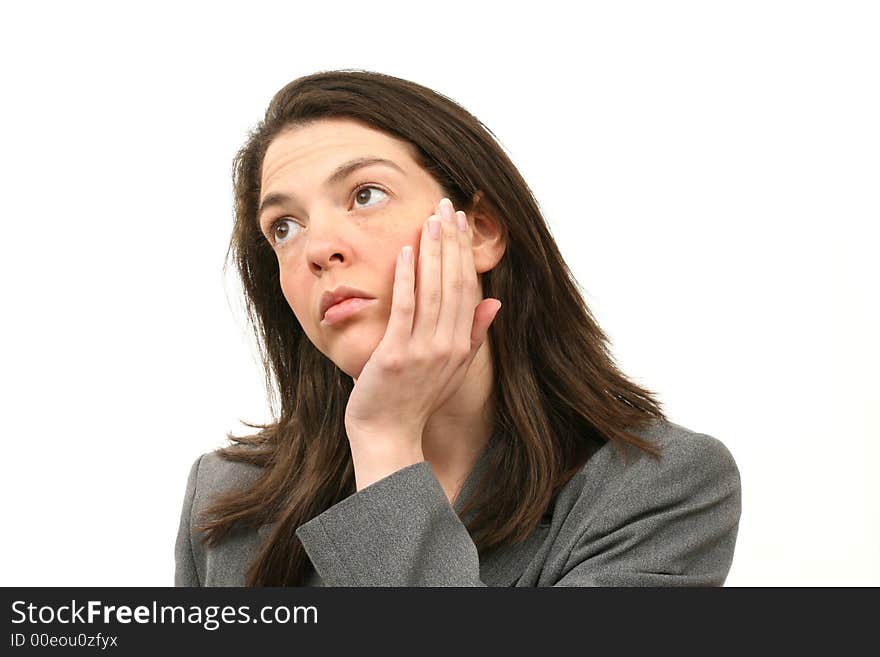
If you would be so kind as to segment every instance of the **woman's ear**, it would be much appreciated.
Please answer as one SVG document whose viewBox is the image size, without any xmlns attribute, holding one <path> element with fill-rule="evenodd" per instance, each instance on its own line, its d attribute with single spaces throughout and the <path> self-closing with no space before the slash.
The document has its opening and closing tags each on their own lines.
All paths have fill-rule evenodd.
<svg viewBox="0 0 880 657">
<path fill-rule="evenodd" d="M 506 226 L 497 208 L 487 197 L 483 191 L 479 190 L 472 196 L 471 208 L 467 213 L 472 224 L 472 245 L 475 268 L 478 274 L 493 269 L 500 260 L 506 250 L 507 240 Z"/>
</svg>

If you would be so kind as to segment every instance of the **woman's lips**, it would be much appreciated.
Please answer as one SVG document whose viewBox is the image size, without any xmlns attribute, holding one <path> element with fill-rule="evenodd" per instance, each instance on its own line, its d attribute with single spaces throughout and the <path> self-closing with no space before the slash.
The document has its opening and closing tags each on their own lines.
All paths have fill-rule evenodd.
<svg viewBox="0 0 880 657">
<path fill-rule="evenodd" d="M 362 308 L 376 301 L 376 299 L 370 299 L 355 297 L 350 297 L 328 308 L 321 322 L 322 326 L 332 326 L 341 322 L 355 314 Z"/>
</svg>

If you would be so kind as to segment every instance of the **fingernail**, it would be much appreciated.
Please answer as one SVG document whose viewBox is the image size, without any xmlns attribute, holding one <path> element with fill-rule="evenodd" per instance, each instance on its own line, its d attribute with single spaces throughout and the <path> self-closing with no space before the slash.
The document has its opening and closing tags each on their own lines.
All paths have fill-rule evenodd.
<svg viewBox="0 0 880 657">
<path fill-rule="evenodd" d="M 444 197 L 440 202 L 440 211 L 442 216 L 444 220 L 451 221 L 453 214 L 453 207 L 451 201 L 447 198 Z"/>
<path fill-rule="evenodd" d="M 459 230 L 463 232 L 467 232 L 468 227 L 468 223 L 464 212 L 458 211 L 456 214 L 458 225 Z"/>
<path fill-rule="evenodd" d="M 429 231 L 431 235 L 434 239 L 439 239 L 441 232 L 441 227 L 439 222 L 435 219 L 430 219 L 428 223 Z"/>
</svg>

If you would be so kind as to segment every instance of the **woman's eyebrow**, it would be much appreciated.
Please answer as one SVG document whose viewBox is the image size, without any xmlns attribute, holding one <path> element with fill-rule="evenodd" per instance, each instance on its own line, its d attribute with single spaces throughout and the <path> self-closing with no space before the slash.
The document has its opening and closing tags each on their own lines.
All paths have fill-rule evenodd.
<svg viewBox="0 0 880 657">
<path fill-rule="evenodd" d="M 373 156 L 365 156 L 348 161 L 338 166 L 324 183 L 324 187 L 330 187 L 342 181 L 355 171 L 368 166 L 379 164 L 395 169 L 402 174 L 406 175 L 402 168 L 394 162 L 390 160 Z M 258 220 L 268 208 L 296 201 L 293 196 L 282 192 L 273 192 L 266 195 L 262 200 L 257 214 Z"/>
</svg>

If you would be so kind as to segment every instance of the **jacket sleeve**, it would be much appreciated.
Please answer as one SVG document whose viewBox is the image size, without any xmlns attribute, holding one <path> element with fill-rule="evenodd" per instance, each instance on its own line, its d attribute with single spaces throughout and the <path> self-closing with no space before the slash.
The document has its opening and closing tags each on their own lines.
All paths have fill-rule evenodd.
<svg viewBox="0 0 880 657">
<path fill-rule="evenodd" d="M 700 434 L 693 440 L 678 443 L 665 452 L 660 463 L 644 457 L 625 469 L 605 458 L 589 462 L 583 473 L 584 482 L 553 540 L 537 586 L 721 586 L 730 567 L 740 514 L 740 477 L 732 457 L 720 441 Z M 404 468 L 348 497 L 295 530 L 325 586 L 481 586 L 479 554 L 468 532 L 449 502 L 427 461 Z"/>
<path fill-rule="evenodd" d="M 450 503 L 427 460 L 401 469 L 344 499 L 299 527 L 296 533 L 325 586 L 486 586 L 480 579 L 478 552 L 467 530 Z"/>
<path fill-rule="evenodd" d="M 199 467 L 202 457 L 200 456 L 193 464 L 189 473 L 175 546 L 175 569 L 174 582 L 176 587 L 195 587 L 200 586 L 196 565 L 193 555 L 191 540 L 191 518 Z"/>
<path fill-rule="evenodd" d="M 722 586 L 731 566 L 741 512 L 741 487 L 739 471 L 731 454 L 720 441 L 704 434 L 694 434 L 692 440 L 680 443 L 665 452 L 661 463 L 645 458 L 624 476 L 613 478 L 597 497 L 600 503 L 582 526 L 564 567 L 559 574 L 555 586 Z"/>
</svg>

